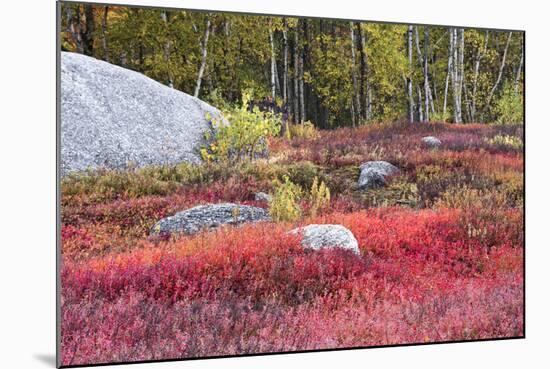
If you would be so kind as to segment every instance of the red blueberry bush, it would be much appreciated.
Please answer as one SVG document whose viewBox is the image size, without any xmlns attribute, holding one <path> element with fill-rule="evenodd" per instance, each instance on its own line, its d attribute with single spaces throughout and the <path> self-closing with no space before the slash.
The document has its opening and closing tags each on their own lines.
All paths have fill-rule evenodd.
<svg viewBox="0 0 550 369">
<path fill-rule="evenodd" d="M 399 124 L 366 126 L 353 130 L 344 128 L 294 140 L 279 138 L 270 141 L 271 160 L 237 165 L 229 170 L 211 164 L 204 169 L 175 168 L 151 169 L 123 174 L 110 173 L 91 174 L 94 178 L 68 179 L 62 183 L 61 360 L 63 365 L 178 358 L 411 343 L 512 337 L 523 336 L 523 312 L 523 152 L 490 145 L 486 139 L 501 133 L 523 138 L 517 129 L 479 125 L 466 126 L 435 124 L 414 126 Z M 257 223 L 159 239 L 148 234 L 157 220 L 202 203 L 235 202 L 267 207 L 266 203 L 254 201 L 254 191 L 273 192 L 283 175 L 306 189 L 316 176 L 331 189 L 330 203 L 313 217 L 304 216 L 294 223 Z M 358 240 L 360 255 L 335 248 L 316 252 L 300 247 L 300 237 L 287 232 L 294 227 L 314 223 L 343 224 Z M 367 160 L 387 160 L 402 170 L 386 187 L 359 193 L 353 186 L 359 175 L 358 165 Z M 443 141 L 441 148 L 432 151 L 420 145 L 422 136 L 435 135 Z"/>
</svg>

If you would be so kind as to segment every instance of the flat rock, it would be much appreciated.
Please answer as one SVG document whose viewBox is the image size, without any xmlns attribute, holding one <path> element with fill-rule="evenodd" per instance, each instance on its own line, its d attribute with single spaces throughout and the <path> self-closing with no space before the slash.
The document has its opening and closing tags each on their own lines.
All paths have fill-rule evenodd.
<svg viewBox="0 0 550 369">
<path fill-rule="evenodd" d="M 154 235 L 176 234 L 181 233 L 190 235 L 198 232 L 204 229 L 212 229 L 226 224 L 235 225 L 250 222 L 267 221 L 272 220 L 266 210 L 258 207 L 228 203 L 215 204 L 201 205 L 179 212 L 172 216 L 159 220 L 153 227 L 150 233 Z"/>
<path fill-rule="evenodd" d="M 381 187 L 386 185 L 386 177 L 392 175 L 399 173 L 399 169 L 393 165 L 385 161 L 371 161 L 363 163 L 360 167 L 360 176 L 358 182 L 358 189 L 362 190 Z"/>
<path fill-rule="evenodd" d="M 426 146 L 430 148 L 435 148 L 439 147 L 442 143 L 439 139 L 433 136 L 427 136 L 422 138 L 422 143 Z"/>
<path fill-rule="evenodd" d="M 319 250 L 327 248 L 337 248 L 349 250 L 356 254 L 360 253 L 357 240 L 351 231 L 342 225 L 334 224 L 312 224 L 307 226 L 294 229 L 295 230 L 290 231 L 291 234 L 300 234 L 304 236 L 300 244 L 305 248 Z"/>
<path fill-rule="evenodd" d="M 262 192 L 259 192 L 255 194 L 255 201 L 258 201 L 269 202 L 272 200 L 272 196 L 266 193 Z"/>
<path fill-rule="evenodd" d="M 71 172 L 102 168 L 111 169 L 125 169 L 129 166 L 137 166 L 173 164 L 181 162 L 201 163 L 199 149 L 204 143 L 204 133 L 212 128 L 212 123 L 207 119 L 207 113 L 215 119 L 223 119 L 219 110 L 192 96 L 159 83 L 139 73 L 90 57 L 75 53 L 61 52 L 61 176 Z"/>
</svg>

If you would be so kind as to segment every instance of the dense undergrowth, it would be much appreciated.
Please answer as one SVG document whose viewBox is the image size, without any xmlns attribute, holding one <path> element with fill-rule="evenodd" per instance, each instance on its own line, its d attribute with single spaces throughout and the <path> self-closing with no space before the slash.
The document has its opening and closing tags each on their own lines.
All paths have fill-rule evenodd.
<svg viewBox="0 0 550 369">
<path fill-rule="evenodd" d="M 419 124 L 392 124 L 300 134 L 270 140 L 270 158 L 227 165 L 211 162 L 201 166 L 150 167 L 123 172 L 91 173 L 65 178 L 62 183 L 62 361 L 63 365 L 235 354 L 523 336 L 523 139 L 521 126 Z M 253 199 L 257 190 L 277 195 L 284 183 L 291 183 L 305 195 L 296 197 L 297 216 L 234 228 L 227 227 L 195 235 L 159 239 L 148 237 L 151 226 L 161 218 L 201 203 L 228 201 L 269 207 Z M 309 251 L 301 249 L 298 238 L 286 232 L 294 227 L 311 223 L 339 223 L 350 229 L 357 238 L 361 252 L 359 256 L 340 250 Z M 386 160 L 399 167 L 402 173 L 391 178 L 387 187 L 365 191 L 356 190 L 360 164 L 369 160 Z M 444 142 L 437 151 L 422 146 L 421 137 L 434 134 Z M 321 182 L 330 190 L 320 193 Z M 314 187 L 319 199 L 312 201 Z"/>
</svg>

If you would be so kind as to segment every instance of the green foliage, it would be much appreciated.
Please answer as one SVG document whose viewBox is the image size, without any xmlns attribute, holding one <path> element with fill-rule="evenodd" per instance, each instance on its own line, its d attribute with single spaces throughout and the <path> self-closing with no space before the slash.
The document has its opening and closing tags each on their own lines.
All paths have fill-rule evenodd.
<svg viewBox="0 0 550 369">
<path fill-rule="evenodd" d="M 443 111 L 439 111 L 441 112 L 430 113 L 430 121 L 433 122 L 451 122 L 452 120 L 452 116 L 450 111 L 447 111 L 444 115 Z"/>
<path fill-rule="evenodd" d="M 323 181 L 319 181 L 317 177 L 314 180 L 314 181 L 310 190 L 309 197 L 309 210 L 311 217 L 315 217 L 319 211 L 325 209 L 329 206 L 330 202 L 330 190 Z"/>
<path fill-rule="evenodd" d="M 298 220 L 302 216 L 302 211 L 298 202 L 302 195 L 302 189 L 298 186 L 290 181 L 287 175 L 283 177 L 283 182 L 278 184 L 275 190 L 272 200 L 269 205 L 269 212 L 273 220 L 278 222 L 282 222 L 286 221 L 291 222 Z"/>
<path fill-rule="evenodd" d="M 321 169 L 310 161 L 305 161 L 292 164 L 286 165 L 285 175 L 287 175 L 291 181 L 295 183 L 301 187 L 306 189 L 311 188 L 316 178 L 322 176 Z"/>
<path fill-rule="evenodd" d="M 420 99 L 418 87 L 424 98 L 422 55 L 424 51 L 424 26 L 418 26 L 419 37 L 413 32 L 412 65 L 408 62 L 407 25 L 364 23 L 352 25 L 357 42 L 364 38 L 364 51 L 359 45 L 352 45 L 349 21 L 304 19 L 263 16 L 181 10 L 140 9 L 122 6 L 110 7 L 105 19 L 104 7 L 90 5 L 93 9 L 94 31 L 88 35 L 93 45 L 91 56 L 140 72 L 160 82 L 190 94 L 194 92 L 201 63 L 204 34 L 209 24 L 210 30 L 207 48 L 206 70 L 198 96 L 223 110 L 234 111 L 231 106 L 239 102 L 243 91 L 253 89 L 258 100 L 271 96 L 270 64 L 273 52 L 277 63 L 278 77 L 282 80 L 284 45 L 287 44 L 287 69 L 290 87 L 297 72 L 293 57 L 296 53 L 304 57 L 303 78 L 305 86 L 305 120 L 313 118 L 324 128 L 352 125 L 351 112 L 355 94 L 351 72 L 356 71 L 362 89 L 361 106 L 370 101 L 370 118 L 360 117 L 360 123 L 400 120 L 407 117 L 408 97 L 404 82 L 411 77 L 415 106 Z M 513 32 L 501 80 L 491 100 L 489 95 L 496 81 L 508 32 L 488 31 L 488 39 L 485 30 L 466 29 L 464 44 L 464 86 L 461 102 L 465 121 L 482 121 L 506 124 L 522 122 L 522 100 L 523 80 L 520 75 L 517 95 L 510 86 L 514 84 L 522 53 L 522 34 Z M 448 78 L 449 28 L 429 25 L 428 65 L 434 108 L 430 115 L 430 121 L 449 121 L 454 112 L 452 86 Z M 80 52 L 77 43 L 82 39 L 72 33 L 68 18 L 70 13 L 76 30 L 85 30 L 87 21 L 81 4 L 62 3 L 61 46 L 66 51 Z M 275 101 L 278 107 L 283 107 L 281 81 L 277 81 Z M 292 92 L 284 103 L 292 110 L 296 97 Z M 361 57 L 363 51 L 367 59 L 362 76 Z M 442 114 L 445 96 L 447 97 L 446 114 Z M 270 42 L 270 32 L 273 37 L 273 51 Z M 353 47 L 356 60 L 351 60 Z"/>
<path fill-rule="evenodd" d="M 524 119 L 523 116 L 523 96 L 521 91 L 515 92 L 513 86 L 509 85 L 506 85 L 500 98 L 497 103 L 497 107 L 498 117 L 496 123 L 501 124 L 522 124 Z"/>
<path fill-rule="evenodd" d="M 408 64 L 406 56 L 406 49 L 403 35 L 407 32 L 407 27 L 402 25 L 376 24 L 369 23 L 362 26 L 366 31 L 368 40 L 367 47 L 367 52 L 369 56 L 369 63 L 373 65 L 370 71 L 369 80 L 374 93 L 372 99 L 373 106 L 372 107 L 374 118 L 378 121 L 394 121 L 406 115 L 406 100 L 397 101 L 394 97 L 403 90 L 403 78 L 407 72 Z"/>
<path fill-rule="evenodd" d="M 251 92 L 244 92 L 242 99 L 242 105 L 228 111 L 224 112 L 224 116 L 229 122 L 229 124 L 222 120 L 213 120 L 214 132 L 207 133 L 205 138 L 211 143 L 208 146 L 201 148 L 201 155 L 204 160 L 209 161 L 225 161 L 238 162 L 245 159 L 252 159 L 261 154 L 267 150 L 267 139 L 279 134 L 281 127 L 281 117 L 271 112 L 261 112 L 256 106 L 250 112 L 248 108 L 251 96 Z"/>
</svg>

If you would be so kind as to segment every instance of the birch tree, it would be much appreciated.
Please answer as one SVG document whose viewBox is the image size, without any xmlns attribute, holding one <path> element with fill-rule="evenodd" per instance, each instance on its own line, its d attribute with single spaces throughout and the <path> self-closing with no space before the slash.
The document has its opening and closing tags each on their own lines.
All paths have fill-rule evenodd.
<svg viewBox="0 0 550 369">
<path fill-rule="evenodd" d="M 170 58 L 171 46 L 172 48 L 171 41 L 169 35 L 169 13 L 164 9 L 161 13 L 161 18 L 163 22 L 166 34 L 165 39 L 163 46 L 163 57 L 167 72 L 168 78 L 168 86 L 173 89 L 174 86 L 174 81 L 172 72 L 169 64 Z M 197 94 L 198 97 L 198 91 Z"/>
<path fill-rule="evenodd" d="M 451 82 L 453 89 L 454 111 L 454 123 L 462 123 L 462 92 L 463 86 L 464 62 L 464 29 L 460 29 L 452 28 L 450 34 L 450 43 L 452 52 L 451 75 Z"/>
<path fill-rule="evenodd" d="M 200 91 L 203 75 L 206 67 L 207 61 L 207 53 L 208 41 L 211 29 L 211 23 L 209 18 L 207 16 L 205 30 L 203 39 L 200 43 L 201 47 L 201 62 L 197 78 L 196 85 L 194 93 L 194 97 L 198 97 Z"/>
<path fill-rule="evenodd" d="M 445 82 L 444 92 L 443 111 L 443 115 L 444 119 L 447 119 L 447 104 L 448 96 L 449 78 L 452 73 L 452 68 L 453 50 L 454 52 L 453 45 L 453 33 L 452 35 L 453 30 L 449 28 L 448 32 L 450 37 L 450 40 L 448 50 L 448 55 L 447 70 Z"/>
<path fill-rule="evenodd" d="M 287 23 L 286 18 L 283 17 L 283 28 L 282 32 L 283 36 L 283 87 L 282 91 L 283 103 L 286 107 L 288 96 L 288 44 L 287 27 Z"/>
<path fill-rule="evenodd" d="M 425 114 L 424 121 L 427 122 L 429 121 L 429 107 L 430 101 L 428 92 L 429 90 L 431 95 L 430 87 L 428 77 L 428 55 L 429 33 L 429 29 L 426 25 L 424 28 L 424 64 L 423 62 L 424 68 L 423 67 L 424 74 L 424 78 L 425 100 Z"/>
<path fill-rule="evenodd" d="M 271 88 L 271 94 L 274 102 L 275 101 L 276 95 L 276 59 L 275 48 L 274 44 L 273 31 L 271 27 L 270 26 L 269 33 L 269 39 L 271 51 L 271 59 L 270 57 L 271 65 L 270 70 L 271 74 L 270 78 Z"/>
<path fill-rule="evenodd" d="M 424 79 L 427 80 L 427 56 L 425 57 L 421 51 L 420 47 L 418 27 L 416 25 L 415 30 L 415 34 L 416 46 L 418 57 L 418 61 L 419 65 L 424 72 L 424 68 L 426 68 Z M 431 106 L 432 112 L 435 113 L 435 108 L 433 103 L 433 99 L 431 89 L 429 82 L 424 84 L 424 92 L 429 106 Z M 427 108 L 425 112 L 427 117 L 429 113 Z M 423 119 L 426 121 L 428 118 Z"/>
<path fill-rule="evenodd" d="M 514 82 L 514 93 L 516 94 L 518 93 L 519 83 L 521 76 L 523 68 L 524 58 L 524 51 L 523 36 L 520 42 L 521 53 L 519 61 L 519 64 L 516 71 L 516 76 Z"/>
<path fill-rule="evenodd" d="M 412 83 L 413 66 L 412 57 L 412 49 L 413 26 L 408 26 L 407 37 L 408 64 L 409 71 L 408 72 L 406 83 L 408 99 L 408 104 L 409 122 L 413 123 L 414 119 L 414 101 Z"/>
<path fill-rule="evenodd" d="M 522 33 L 479 30 L 452 29 L 436 26 L 412 26 L 328 20 L 310 21 L 293 17 L 267 17 L 226 14 L 218 16 L 190 11 L 140 9 L 131 7 L 64 3 L 62 7 L 61 47 L 63 51 L 83 53 L 137 71 L 182 91 L 198 96 L 215 106 L 238 103 L 245 88 L 254 90 L 253 100 L 278 97 L 297 123 L 310 119 L 315 126 L 326 128 L 370 121 L 391 121 L 405 118 L 409 121 L 433 121 L 438 114 L 455 122 L 491 122 L 501 118 L 503 105 L 514 103 L 513 110 L 521 108 L 522 79 L 525 63 Z"/>
<path fill-rule="evenodd" d="M 93 56 L 94 49 L 93 34 L 94 36 L 95 26 L 93 12 L 93 5 L 82 5 L 83 11 L 81 11 L 81 5 L 74 6 L 71 4 L 67 4 L 66 12 L 67 18 L 68 30 L 75 41 L 78 52 L 89 56 Z"/>
<path fill-rule="evenodd" d="M 512 32 L 510 32 L 509 31 L 507 40 L 503 51 L 500 65 L 498 74 L 495 82 L 489 93 L 484 109 L 483 108 L 482 114 L 483 114 L 489 109 L 491 101 L 495 92 L 499 85 L 501 80 L 505 64 L 509 46 L 512 35 Z"/>
</svg>

